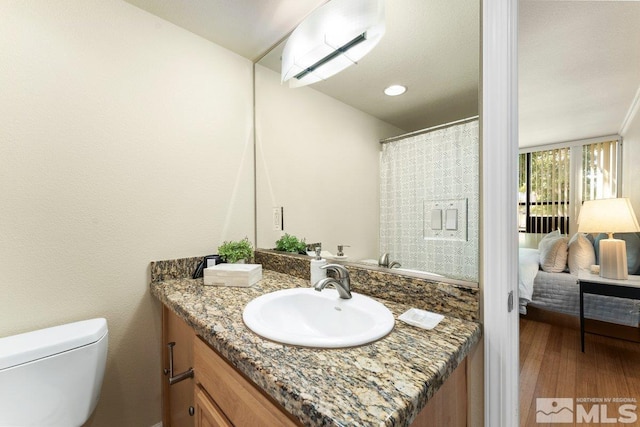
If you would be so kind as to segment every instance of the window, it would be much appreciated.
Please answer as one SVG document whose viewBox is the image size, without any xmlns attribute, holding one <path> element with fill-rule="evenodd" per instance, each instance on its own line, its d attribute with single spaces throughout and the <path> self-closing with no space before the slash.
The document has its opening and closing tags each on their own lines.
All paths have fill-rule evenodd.
<svg viewBox="0 0 640 427">
<path fill-rule="evenodd" d="M 567 233 L 569 224 L 570 158 L 570 147 L 520 154 L 520 163 L 521 171 L 519 187 L 520 195 L 520 221 L 519 226 L 520 230 L 530 233 L 546 233 L 559 228 L 562 233 Z"/>
<path fill-rule="evenodd" d="M 578 207 L 586 200 L 617 197 L 618 140 L 612 140 L 573 145 L 528 152 L 519 155 L 519 231 L 529 233 L 548 233 L 559 228 L 562 233 L 569 233 L 571 226 L 577 218 Z"/>
<path fill-rule="evenodd" d="M 582 149 L 582 170 L 581 185 L 582 201 L 617 197 L 617 167 L 618 161 L 616 141 L 609 141 L 584 145 Z"/>
</svg>

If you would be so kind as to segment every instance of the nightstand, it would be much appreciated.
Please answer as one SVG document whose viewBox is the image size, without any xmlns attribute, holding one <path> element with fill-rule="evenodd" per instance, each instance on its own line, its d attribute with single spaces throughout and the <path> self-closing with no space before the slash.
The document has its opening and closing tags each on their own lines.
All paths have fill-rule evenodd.
<svg viewBox="0 0 640 427">
<path fill-rule="evenodd" d="M 584 304 L 583 297 L 584 293 L 624 298 L 631 299 L 640 300 L 640 276 L 634 275 L 629 275 L 627 280 L 618 280 L 603 278 L 598 275 L 592 274 L 588 272 L 581 272 L 578 277 L 580 292 L 580 321 L 581 349 L 584 354 L 584 337 L 585 333 Z"/>
</svg>

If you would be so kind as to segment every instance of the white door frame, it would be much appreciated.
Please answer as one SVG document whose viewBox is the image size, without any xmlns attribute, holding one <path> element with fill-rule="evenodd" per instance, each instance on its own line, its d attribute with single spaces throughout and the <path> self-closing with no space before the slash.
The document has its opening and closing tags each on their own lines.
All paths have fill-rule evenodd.
<svg viewBox="0 0 640 427">
<path fill-rule="evenodd" d="M 481 133 L 482 137 L 481 162 L 481 274 L 482 303 L 484 334 L 484 425 L 494 427 L 509 427 L 519 425 L 518 397 L 519 379 L 519 350 L 517 268 L 517 158 L 518 154 L 517 65 L 517 36 L 518 0 L 483 0 L 482 5 L 482 38 Z M 513 292 L 513 311 L 508 311 L 508 295 Z"/>
</svg>

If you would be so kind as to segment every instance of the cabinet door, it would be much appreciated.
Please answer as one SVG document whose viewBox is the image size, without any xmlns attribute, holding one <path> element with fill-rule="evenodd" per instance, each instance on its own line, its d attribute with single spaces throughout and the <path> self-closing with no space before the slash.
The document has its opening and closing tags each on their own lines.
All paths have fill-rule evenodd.
<svg viewBox="0 0 640 427">
<path fill-rule="evenodd" d="M 431 398 L 409 427 L 431 427 L 436 426 L 459 427 L 464 427 L 468 426 L 467 417 L 467 365 L 468 359 L 464 359 L 435 394 Z"/>
<path fill-rule="evenodd" d="M 302 425 L 290 417 L 276 402 L 269 398 L 252 383 L 233 367 L 220 355 L 199 337 L 195 337 L 194 342 L 194 365 L 196 381 L 201 386 L 230 421 L 237 427 L 290 427 Z"/>
<path fill-rule="evenodd" d="M 168 343 L 175 342 L 173 353 L 174 375 L 186 371 L 193 366 L 193 345 L 195 334 L 194 330 L 190 327 L 180 318 L 165 306 L 163 306 L 163 336 L 162 357 L 164 369 L 169 369 L 169 360 Z M 167 375 L 162 375 L 163 409 L 163 426 L 170 427 L 194 427 L 194 418 L 190 413 L 190 409 L 194 404 L 194 380 L 189 378 L 169 386 Z"/>
<path fill-rule="evenodd" d="M 233 427 L 231 424 L 217 406 L 201 388 L 200 386 L 196 386 L 195 391 L 195 427 Z"/>
</svg>

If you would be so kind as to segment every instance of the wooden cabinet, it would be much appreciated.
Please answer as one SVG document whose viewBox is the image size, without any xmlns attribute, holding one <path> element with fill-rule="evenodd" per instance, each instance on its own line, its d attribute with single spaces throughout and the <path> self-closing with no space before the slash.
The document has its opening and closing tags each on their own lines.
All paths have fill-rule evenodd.
<svg viewBox="0 0 640 427">
<path fill-rule="evenodd" d="M 464 359 L 439 389 L 431 398 L 412 423 L 410 427 L 437 427 L 441 426 L 454 427 L 467 427 L 467 366 L 468 358 Z"/>
<path fill-rule="evenodd" d="M 174 372 L 179 373 L 193 367 L 195 376 L 169 386 L 168 376 L 163 376 L 163 426 L 168 427 L 260 427 L 302 426 L 300 422 L 284 410 L 281 405 L 263 392 L 204 341 L 182 319 L 163 306 L 163 361 L 165 368 L 169 367 L 167 344 L 174 341 Z M 467 388 L 466 384 L 467 364 L 465 359 L 430 400 L 412 423 L 410 427 L 443 426 L 458 426 L 462 427 L 467 425 Z"/>
<path fill-rule="evenodd" d="M 173 352 L 173 365 L 175 373 L 181 373 L 193 367 L 193 344 L 195 337 L 195 331 L 165 306 L 163 306 L 162 354 L 163 368 L 168 370 L 170 365 L 169 358 L 168 344 L 174 341 Z M 162 379 L 163 407 L 163 427 L 194 427 L 194 418 L 189 412 L 193 412 L 194 402 L 194 381 L 191 377 L 169 386 L 168 375 L 163 374 Z"/>
<path fill-rule="evenodd" d="M 170 386 L 167 374 L 162 376 L 163 409 L 163 427 L 196 427 L 289 426 L 301 426 L 281 406 L 261 391 L 249 380 L 232 367 L 227 361 L 200 338 L 196 336 L 195 331 L 167 307 L 163 305 L 162 357 L 164 370 L 170 367 L 168 344 L 174 341 L 173 352 L 174 374 L 183 373 L 193 366 L 195 378 L 187 378 Z"/>
<path fill-rule="evenodd" d="M 194 344 L 194 361 L 195 379 L 198 387 L 196 394 L 201 392 L 202 399 L 211 404 L 211 415 L 201 416 L 196 409 L 196 420 L 202 419 L 206 420 L 204 424 L 200 424 L 196 421 L 196 427 L 202 427 L 210 425 L 228 425 L 226 424 L 206 424 L 216 416 L 225 417 L 236 427 L 273 426 L 300 426 L 301 424 L 294 420 L 281 408 L 279 404 L 262 392 L 251 382 L 230 365 L 225 359 L 200 338 L 196 337 Z M 206 410 L 203 405 L 202 411 Z"/>
<path fill-rule="evenodd" d="M 197 385 L 195 389 L 195 425 L 199 427 L 233 427 L 233 426 L 220 409 L 211 399 L 202 388 L 201 386 Z"/>
</svg>

